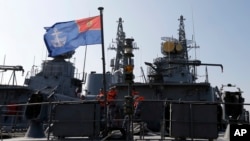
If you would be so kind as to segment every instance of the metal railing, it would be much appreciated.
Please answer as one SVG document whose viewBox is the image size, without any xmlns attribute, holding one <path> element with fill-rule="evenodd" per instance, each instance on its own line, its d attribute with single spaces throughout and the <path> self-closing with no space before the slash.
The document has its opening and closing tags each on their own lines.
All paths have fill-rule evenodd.
<svg viewBox="0 0 250 141">
<path fill-rule="evenodd" d="M 212 129 L 206 129 L 213 131 L 215 128 L 219 138 L 219 132 L 225 130 L 227 124 L 239 122 L 245 124 L 249 124 L 249 113 L 247 110 L 243 110 L 243 112 L 238 119 L 231 119 L 224 111 L 222 114 L 222 121 L 217 120 L 217 113 L 212 113 L 218 111 L 216 105 L 222 105 L 229 104 L 236 105 L 240 105 L 233 103 L 211 102 L 207 101 L 195 101 L 151 100 L 146 100 L 142 102 L 142 108 L 140 112 L 141 118 L 133 118 L 132 123 L 133 125 L 131 131 L 132 134 L 137 134 L 133 136 L 134 140 L 145 140 L 154 137 L 154 139 L 167 140 L 170 138 L 182 138 L 191 139 L 195 139 L 201 135 L 196 135 L 197 130 L 206 127 Z M 7 134 L 13 137 L 17 136 L 16 132 L 26 132 L 28 125 L 28 121 L 24 118 L 25 107 L 29 105 L 46 105 L 50 107 L 54 107 L 59 104 L 83 104 L 94 103 L 99 106 L 99 102 L 95 100 L 83 101 L 67 101 L 53 102 L 31 103 L 24 104 L 6 105 L 0 105 L 1 113 L 1 137 L 3 138 L 4 134 Z M 113 101 L 120 104 L 117 104 L 119 113 L 109 112 L 110 127 L 115 126 L 114 130 L 110 130 L 106 137 L 100 137 L 100 140 L 104 139 L 104 140 L 112 135 L 117 134 L 117 129 L 122 128 L 125 120 L 124 116 L 122 112 L 123 108 L 121 103 L 125 101 L 122 99 Z M 59 122 L 66 125 L 69 121 L 67 120 L 62 120 L 60 121 L 54 117 L 55 113 L 53 109 L 48 111 L 48 116 L 47 120 L 43 122 L 45 125 L 44 131 L 47 130 L 46 135 L 53 133 L 53 130 L 48 130 L 48 125 L 52 125 Z M 9 111 L 7 107 L 11 107 L 12 106 L 22 107 L 23 110 Z M 84 124 L 91 121 L 89 120 L 83 121 L 81 120 L 76 120 L 72 122 Z M 249 109 L 250 103 L 243 103 L 245 109 Z M 96 118 L 99 120 L 94 122 L 102 124 L 103 120 L 102 118 Z M 200 138 L 211 139 L 210 137 L 204 137 L 202 132 L 198 134 L 202 134 Z M 56 138 L 52 135 L 46 140 L 53 140 Z M 86 110 L 81 112 L 91 113 L 91 111 Z M 223 129 L 219 129 L 219 125 L 223 125 Z M 100 126 L 100 133 L 103 128 L 99 125 L 96 126 Z M 210 113 L 213 117 L 207 117 Z M 101 114 L 97 114 L 94 116 L 101 116 Z M 187 129 L 182 131 L 179 130 L 185 128 Z M 147 136 L 150 131 L 151 136 Z M 158 128 L 158 131 L 155 131 L 155 128 Z M 199 120 L 204 117 L 206 119 Z M 189 132 L 185 134 L 187 130 Z M 211 137 L 215 137 L 212 134 Z M 67 111 L 65 113 L 67 116 Z M 158 103 L 158 107 L 156 106 Z M 121 115 L 114 115 L 119 114 Z"/>
</svg>

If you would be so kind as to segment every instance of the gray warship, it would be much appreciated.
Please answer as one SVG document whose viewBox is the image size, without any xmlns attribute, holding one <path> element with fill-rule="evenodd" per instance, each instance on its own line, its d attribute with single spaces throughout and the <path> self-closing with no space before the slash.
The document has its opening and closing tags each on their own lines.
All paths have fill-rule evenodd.
<svg viewBox="0 0 250 141">
<path fill-rule="evenodd" d="M 94 71 L 88 74 L 86 81 L 74 77 L 74 67 L 72 63 L 66 60 L 71 55 L 55 57 L 53 60 L 45 61 L 41 72 L 35 73 L 25 80 L 26 87 L 22 87 L 25 92 L 24 98 L 17 98 L 24 100 L 16 103 L 24 106 L 23 115 L 28 126 L 24 138 L 14 138 L 5 140 L 177 140 L 228 140 L 227 131 L 230 124 L 249 124 L 249 112 L 243 107 L 245 105 L 241 90 L 232 84 L 222 85 L 221 88 L 212 86 L 206 78 L 204 82 L 196 82 L 197 78 L 197 67 L 201 66 L 210 67 L 219 67 L 223 72 L 223 66 L 219 64 L 203 63 L 199 60 L 189 60 L 188 50 L 196 48 L 196 46 L 189 45 L 185 34 L 184 17 L 180 15 L 179 22 L 179 38 L 167 37 L 162 37 L 161 50 L 163 56 L 155 58 L 152 63 L 146 61 L 147 71 L 147 77 L 143 72 L 144 82 L 134 82 L 134 78 L 133 69 L 134 69 L 133 50 L 139 49 L 131 38 L 127 38 L 123 29 L 123 20 L 119 17 L 115 44 L 109 47 L 110 50 L 116 50 L 116 56 L 110 62 L 111 72 L 97 73 Z M 115 88 L 116 96 L 114 100 L 109 102 L 108 95 L 108 91 Z M 144 97 L 135 108 L 134 104 L 136 96 Z M 103 101 L 97 100 L 101 89 L 104 93 Z M 225 87 L 235 87 L 234 91 L 228 91 Z M 84 97 L 79 97 L 79 92 L 83 93 Z M 104 102 L 104 107 L 99 103 Z"/>
<path fill-rule="evenodd" d="M 80 94 L 82 90 L 82 81 L 79 77 L 79 74 L 75 74 L 75 67 L 73 63 L 65 60 L 69 54 L 64 55 L 56 57 L 51 60 L 45 60 L 42 64 L 42 68 L 40 71 L 37 66 L 33 65 L 30 71 L 27 72 L 25 78 L 24 85 L 17 85 L 16 75 L 16 71 L 22 71 L 24 74 L 24 70 L 22 66 L 5 66 L 7 65 L 0 66 L 0 69 L 4 71 L 13 71 L 10 79 L 8 84 L 4 84 L 0 85 L 1 101 L 1 132 L 9 138 L 9 133 L 16 132 L 24 132 L 28 130 L 29 124 L 29 112 L 27 115 L 26 112 L 28 107 L 27 106 L 27 102 L 38 95 L 42 95 L 42 102 L 55 101 L 66 101 L 64 100 L 72 101 L 76 101 L 81 99 Z M 44 115 L 48 115 L 48 111 L 44 110 Z"/>
</svg>

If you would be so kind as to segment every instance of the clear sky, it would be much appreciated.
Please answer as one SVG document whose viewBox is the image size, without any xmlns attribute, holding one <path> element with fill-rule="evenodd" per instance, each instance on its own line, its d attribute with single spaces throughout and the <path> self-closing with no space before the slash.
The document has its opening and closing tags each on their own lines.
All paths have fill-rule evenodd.
<svg viewBox="0 0 250 141">
<path fill-rule="evenodd" d="M 185 27 L 187 39 L 192 39 L 193 35 L 197 44 L 201 47 L 196 50 L 197 56 L 203 63 L 213 63 L 222 64 L 224 68 L 223 74 L 219 67 L 208 67 L 209 80 L 212 85 L 220 87 L 224 84 L 230 83 L 235 84 L 244 91 L 243 95 L 246 99 L 246 103 L 250 103 L 250 65 L 249 61 L 250 45 L 249 39 L 250 29 L 250 0 L 158 0 L 154 1 L 138 0 L 75 0 L 0 0 L 0 64 L 13 65 L 22 65 L 26 71 L 22 77 L 21 73 L 17 73 L 19 83 L 23 85 L 23 80 L 27 72 L 31 70 L 32 65 L 40 66 L 42 60 L 46 59 L 47 50 L 44 43 L 43 38 L 45 31 L 43 27 L 51 26 L 57 22 L 69 21 L 97 15 L 99 14 L 98 7 L 100 6 L 104 7 L 104 38 L 106 58 L 106 70 L 110 72 L 110 59 L 114 57 L 115 52 L 107 49 L 110 43 L 116 38 L 117 22 L 120 16 L 124 20 L 123 27 L 127 37 L 133 37 L 140 50 L 135 51 L 135 68 L 136 80 L 140 80 L 141 73 L 140 68 L 142 65 L 144 72 L 148 71 L 143 62 L 152 62 L 154 58 L 162 56 L 160 49 L 161 37 L 168 36 L 178 37 L 177 32 L 179 23 L 178 19 L 182 14 L 185 18 Z M 86 72 L 94 71 L 98 72 L 102 72 L 101 45 L 88 46 Z M 85 47 L 79 47 L 74 56 L 76 65 L 78 72 L 82 72 Z M 199 69 L 200 81 L 204 81 L 205 67 Z M 8 83 L 9 77 L 5 72 L 2 83 Z M 191 59 L 195 59 L 194 55 L 194 51 L 190 51 Z"/>
</svg>

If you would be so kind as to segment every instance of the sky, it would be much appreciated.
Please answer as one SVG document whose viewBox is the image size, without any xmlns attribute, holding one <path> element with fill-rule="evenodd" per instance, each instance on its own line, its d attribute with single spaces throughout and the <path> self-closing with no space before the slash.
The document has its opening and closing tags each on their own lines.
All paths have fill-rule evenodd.
<svg viewBox="0 0 250 141">
<path fill-rule="evenodd" d="M 111 71 L 110 64 L 110 60 L 115 56 L 115 52 L 107 49 L 112 42 L 116 38 L 117 26 L 117 22 L 120 17 L 123 19 L 123 27 L 127 38 L 134 38 L 139 50 L 134 50 L 135 76 L 136 81 L 141 81 L 141 72 L 140 68 L 141 66 L 146 74 L 147 68 L 143 62 L 153 62 L 154 58 L 162 56 L 160 45 L 162 42 L 161 37 L 173 37 L 178 38 L 179 16 L 183 15 L 185 19 L 185 24 L 186 38 L 195 41 L 199 48 L 189 52 L 190 59 L 198 59 L 205 63 L 210 63 L 221 64 L 224 66 L 223 73 L 219 67 L 208 67 L 209 79 L 210 85 L 221 87 L 221 85 L 231 83 L 241 88 L 246 103 L 250 103 L 250 63 L 247 63 L 250 50 L 249 34 L 250 32 L 250 17 L 249 0 L 159 0 L 155 1 L 135 0 L 70 0 L 24 0 L 20 1 L 14 0 L 0 0 L 0 64 L 11 65 L 22 65 L 25 71 L 24 75 L 20 72 L 16 72 L 18 83 L 22 85 L 27 73 L 31 70 L 32 64 L 40 67 L 43 60 L 48 59 L 47 55 L 47 50 L 42 37 L 45 33 L 44 27 L 52 26 L 54 23 L 74 20 L 99 15 L 98 7 L 104 7 L 103 16 L 104 33 L 105 59 L 105 67 L 107 71 Z M 89 73 L 90 71 L 102 72 L 101 45 L 88 45 L 87 50 L 85 72 Z M 77 49 L 71 61 L 74 62 L 78 72 L 83 72 L 83 68 L 84 54 L 86 47 L 82 46 Z M 6 84 L 9 80 L 10 75 L 9 73 L 0 74 L 1 83 Z M 199 82 L 204 82 L 205 68 L 201 67 L 198 71 L 199 75 Z"/>
</svg>

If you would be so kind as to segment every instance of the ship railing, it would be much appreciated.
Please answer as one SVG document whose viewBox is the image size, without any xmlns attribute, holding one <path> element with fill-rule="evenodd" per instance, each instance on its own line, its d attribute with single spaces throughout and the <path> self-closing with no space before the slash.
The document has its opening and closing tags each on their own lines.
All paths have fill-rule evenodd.
<svg viewBox="0 0 250 141">
<path fill-rule="evenodd" d="M 130 125 L 133 127 L 133 125 L 140 134 L 136 139 L 142 139 L 146 138 L 144 132 L 150 132 L 154 134 L 159 136 L 159 139 L 166 139 L 166 135 L 175 138 L 179 138 L 186 137 L 190 139 L 195 139 L 199 138 L 204 139 L 211 139 L 219 138 L 220 132 L 224 132 L 229 124 L 249 124 L 249 112 L 245 109 L 250 109 L 250 103 L 230 103 L 203 101 L 190 101 L 168 100 L 143 100 L 140 111 L 140 118 L 134 118 L 132 122 L 137 124 Z M 236 106 L 236 111 L 238 106 L 243 105 L 242 113 L 236 118 L 226 117 L 226 112 L 221 111 L 221 113 L 217 112 L 221 110 L 225 110 L 223 106 L 226 104 L 232 105 Z M 119 122 L 124 121 L 124 117 L 120 119 L 113 119 L 114 121 Z M 119 103 L 122 108 L 123 99 L 115 101 Z M 207 129 L 205 133 L 204 131 L 205 127 Z M 233 115 L 235 113 L 230 113 Z M 156 132 L 154 131 L 159 130 Z"/>
<path fill-rule="evenodd" d="M 23 117 L 24 113 L 25 106 L 23 105 L 13 104 L 9 104 L 11 105 L 0 105 L 0 110 L 1 108 L 0 115 L 1 115 L 0 122 L 1 133 L 10 134 L 18 132 L 23 132 L 27 130 L 28 124 L 27 120 Z"/>
<path fill-rule="evenodd" d="M 218 133 L 216 132 L 222 131 L 226 129 L 226 125 L 236 123 L 245 124 L 249 124 L 249 112 L 243 111 L 241 116 L 236 119 L 223 118 L 222 120 L 218 121 L 218 113 L 217 107 L 218 105 L 229 104 L 238 106 L 243 104 L 217 102 L 199 101 L 182 101 L 176 100 L 178 101 L 170 100 L 145 100 L 144 103 L 149 103 L 147 108 L 144 107 L 143 113 L 141 113 L 141 119 L 134 119 L 134 122 L 138 122 L 137 126 L 143 135 L 143 131 L 151 131 L 146 125 L 148 121 L 151 125 L 153 121 L 154 122 L 160 122 L 160 124 L 165 123 L 171 124 L 172 126 L 171 128 L 169 124 L 168 129 L 166 128 L 159 133 L 155 133 L 156 135 L 160 135 L 161 139 L 165 139 L 166 134 L 170 135 L 170 128 L 172 132 L 172 136 L 186 136 L 190 138 L 217 138 Z M 166 113 L 166 105 L 170 105 L 172 106 L 171 110 L 179 111 L 172 115 L 171 114 L 172 118 L 166 118 L 165 111 Z M 195 133 L 200 129 L 204 131 L 203 129 L 209 127 L 210 125 L 214 126 L 209 128 L 211 132 L 210 135 L 202 133 Z M 179 134 L 179 129 L 184 127 L 188 129 L 187 133 L 185 130 L 181 132 L 183 134 Z M 250 103 L 245 103 L 242 105 L 249 107 Z M 123 118 L 114 120 L 119 121 L 125 120 Z M 123 99 L 117 102 L 123 102 Z M 160 127 L 164 129 L 164 125 Z M 140 139 L 144 138 L 140 135 Z M 189 113 L 184 114 L 185 111 Z M 202 120 L 196 120 L 198 119 L 204 119 Z M 150 128 L 155 128 L 154 126 Z M 190 129 L 195 129 L 194 131 Z M 150 109 L 151 106 L 151 111 Z"/>
<path fill-rule="evenodd" d="M 149 104 L 143 108 L 141 115 L 141 120 L 152 125 L 152 121 L 156 124 L 162 125 L 157 128 L 160 129 L 160 133 L 158 133 L 161 139 L 165 139 L 166 135 L 177 138 L 187 137 L 191 139 L 201 138 L 212 139 L 210 140 L 217 138 L 218 133 L 225 130 L 228 124 L 249 124 L 249 112 L 242 108 L 242 114 L 236 119 L 231 119 L 223 117 L 225 113 L 223 111 L 220 116 L 217 109 L 220 105 L 228 104 L 238 106 L 243 104 L 237 103 L 210 102 L 208 101 L 196 101 L 162 100 L 147 100 L 142 102 Z M 249 108 L 250 104 L 245 102 L 243 105 Z M 142 127 L 149 131 L 148 127 L 145 127 L 142 123 Z M 203 129 L 207 129 L 205 133 Z M 219 119 L 221 115 L 221 121 Z M 141 139 L 145 137 L 140 137 Z"/>
<path fill-rule="evenodd" d="M 185 136 L 191 139 L 204 138 L 212 139 L 216 138 L 221 127 L 217 125 L 225 125 L 236 122 L 247 124 L 249 124 L 249 112 L 244 114 L 243 115 L 243 119 L 232 120 L 228 119 L 224 119 L 221 121 L 217 120 L 217 105 L 231 104 L 232 105 L 239 105 L 241 104 L 219 102 L 199 101 L 159 100 L 145 100 L 141 102 L 142 109 L 140 109 L 140 118 L 132 118 L 131 132 L 137 134 L 134 138 L 135 140 L 148 139 L 147 132 L 150 132 L 162 140 L 168 137 L 175 138 L 180 138 Z M 79 129 L 83 125 L 89 125 L 88 122 L 93 123 L 90 125 L 95 125 L 95 128 L 101 131 L 103 122 L 102 117 L 105 117 L 105 113 L 101 114 L 102 110 L 99 111 L 95 109 L 90 113 L 89 105 L 85 105 L 85 109 L 80 108 L 71 107 L 70 111 L 76 111 L 71 115 L 67 114 L 67 104 L 68 106 L 83 104 L 92 104 L 93 107 L 98 107 L 101 109 L 99 102 L 96 100 L 82 100 L 78 101 L 57 101 L 36 103 L 18 104 L 14 105 L 25 107 L 32 105 L 46 105 L 50 107 L 55 107 L 58 105 L 63 105 L 64 107 L 57 109 L 57 112 L 63 112 L 55 118 L 56 110 L 48 110 L 48 118 L 43 122 L 47 135 L 52 134 L 61 134 L 66 132 L 62 130 L 55 131 L 56 127 L 51 128 L 51 125 L 55 125 L 58 124 L 58 128 L 70 126 L 69 130 L 76 130 L 68 123 L 74 123 Z M 124 99 L 119 99 L 114 101 L 120 109 L 118 114 L 122 114 L 117 116 L 116 113 L 111 111 L 107 112 L 109 118 L 108 126 L 115 127 L 112 129 L 119 129 L 124 128 L 124 124 L 128 119 L 124 118 L 123 107 Z M 2 110 L 1 117 L 2 121 L 6 117 L 12 117 L 12 127 L 18 127 L 18 118 L 23 117 L 25 111 L 16 111 L 16 115 L 11 115 L 7 116 L 5 110 Z M 92 115 L 96 117 L 93 118 L 81 119 L 73 119 L 81 114 L 84 116 L 94 112 L 96 113 Z M 0 105 L 1 109 L 6 109 L 7 107 L 13 105 Z M 199 129 L 203 129 L 206 128 L 206 136 L 203 132 L 199 133 Z M 250 103 L 243 103 L 246 109 L 249 109 Z M 4 122 L 1 123 L 1 133 L 4 132 L 3 128 Z M 96 137 L 100 135 L 95 132 L 92 132 Z M 65 119 L 63 116 L 67 118 L 72 117 L 72 119 Z M 18 132 L 12 130 L 13 133 Z"/>
<path fill-rule="evenodd" d="M 77 79 L 81 80 L 86 78 L 87 73 L 81 72 L 78 72 L 74 73 L 74 78 Z"/>
<path fill-rule="evenodd" d="M 27 80 L 31 78 L 29 77 L 33 77 L 35 76 L 39 73 L 43 72 L 43 74 L 41 75 L 46 76 L 60 76 L 62 75 L 67 76 L 71 76 L 72 70 L 68 70 L 68 72 L 67 73 L 63 73 L 63 72 L 59 70 L 63 70 L 62 69 L 60 65 L 54 65 L 53 67 L 54 69 L 51 69 L 47 68 L 42 71 L 43 70 L 38 69 L 38 66 L 34 66 L 33 64 L 31 71 L 28 71 L 26 74 L 25 79 L 27 79 Z M 81 75 L 86 75 L 86 74 L 79 72 L 78 72 L 77 68 L 76 71 L 73 75 L 74 78 L 81 80 L 84 77 Z M 58 69 L 55 69 L 56 67 Z"/>
</svg>

